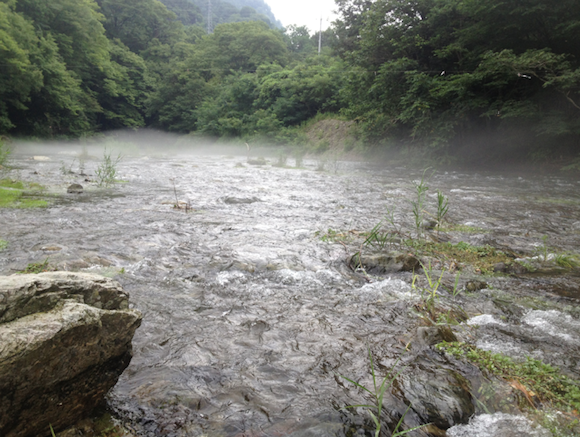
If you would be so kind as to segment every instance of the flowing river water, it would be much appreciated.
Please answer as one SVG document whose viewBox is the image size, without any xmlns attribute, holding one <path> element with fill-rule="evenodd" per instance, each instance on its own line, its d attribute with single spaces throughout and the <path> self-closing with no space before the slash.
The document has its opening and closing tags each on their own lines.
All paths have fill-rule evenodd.
<svg viewBox="0 0 580 437">
<path fill-rule="evenodd" d="M 461 437 L 551 435 L 521 415 L 517 390 L 484 378 L 477 369 L 436 350 L 426 337 L 441 334 L 413 311 L 420 297 L 411 287 L 412 272 L 372 275 L 353 271 L 346 260 L 360 248 L 360 232 L 371 230 L 391 209 L 398 221 L 411 223 L 410 202 L 415 194 L 412 181 L 421 178 L 421 172 L 384 164 L 328 162 L 326 171 L 315 171 L 320 162 L 306 159 L 301 169 L 271 165 L 249 165 L 243 155 L 173 153 L 136 147 L 117 164 L 121 182 L 106 190 L 93 182 L 98 160 L 86 160 L 84 177 L 78 171 L 80 146 L 16 147 L 10 177 L 45 184 L 56 196 L 45 209 L 1 209 L 0 237 L 8 241 L 8 247 L 0 253 L 0 274 L 11 274 L 33 262 L 47 261 L 61 269 L 95 272 L 114 276 L 129 293 L 132 305 L 143 313 L 143 322 L 133 339 L 133 360 L 107 398 L 110 407 L 123 425 L 137 436 L 374 436 L 373 424 L 365 408 L 343 409 L 346 405 L 369 404 L 371 397 L 338 375 L 345 376 L 369 387 L 373 385 L 367 348 L 371 349 L 378 378 L 406 366 L 385 396 L 382 422 L 392 427 L 411 404 L 403 422 L 409 427 L 431 422 L 431 426 L 408 435 Z M 528 356 L 550 363 L 576 379 L 580 378 L 580 278 L 577 271 L 552 268 L 533 273 L 461 276 L 460 287 L 475 278 L 485 282 L 483 289 L 453 299 L 470 318 L 451 328 L 458 339 L 519 359 Z M 544 250 L 577 251 L 580 246 L 580 181 L 557 176 L 513 175 L 479 172 L 436 172 L 429 180 L 428 202 L 433 202 L 436 188 L 449 197 L 448 220 L 471 231 L 453 233 L 452 240 L 512 249 L 530 257 Z M 86 186 L 83 194 L 66 194 L 66 187 L 74 182 Z M 343 243 L 321 238 L 331 230 L 345 235 Z M 177 200 L 188 204 L 188 210 L 173 208 Z M 102 157 L 102 149 L 89 152 Z"/>
</svg>

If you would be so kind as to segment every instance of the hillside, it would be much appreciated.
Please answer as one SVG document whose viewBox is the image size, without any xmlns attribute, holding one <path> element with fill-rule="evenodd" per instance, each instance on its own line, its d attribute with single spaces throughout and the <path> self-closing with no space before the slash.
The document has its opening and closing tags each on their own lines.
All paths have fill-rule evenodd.
<svg viewBox="0 0 580 437">
<path fill-rule="evenodd" d="M 168 9 L 175 13 L 180 21 L 185 25 L 191 25 L 196 24 L 207 29 L 208 10 L 211 6 L 211 22 L 212 28 L 219 24 L 234 22 L 255 21 L 263 21 L 273 28 L 281 28 L 282 26 L 279 20 L 276 19 L 269 6 L 262 0 L 211 0 L 211 4 L 206 0 L 160 0 Z"/>
</svg>

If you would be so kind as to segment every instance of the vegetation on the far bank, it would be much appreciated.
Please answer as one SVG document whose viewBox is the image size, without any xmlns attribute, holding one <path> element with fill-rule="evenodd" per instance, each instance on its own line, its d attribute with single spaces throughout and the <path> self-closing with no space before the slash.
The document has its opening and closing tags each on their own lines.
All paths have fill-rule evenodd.
<svg viewBox="0 0 580 437">
<path fill-rule="evenodd" d="M 318 55 L 318 37 L 302 26 L 277 29 L 267 7 L 257 11 L 236 0 L 230 10 L 221 3 L 209 34 L 199 3 L 147 0 L 136 11 L 129 0 L 53 0 L 48 7 L 40 0 L 0 0 L 0 135 L 45 137 L 77 137 L 116 128 L 153 127 L 167 131 L 279 144 L 304 143 L 304 124 L 320 113 L 333 114 L 353 123 L 356 143 L 377 150 L 413 150 L 413 154 L 444 163 L 456 160 L 493 161 L 503 156 L 541 163 L 552 159 L 563 169 L 580 170 L 580 54 L 575 33 L 580 21 L 580 7 L 577 1 L 565 0 L 551 6 L 539 0 L 459 2 L 453 0 L 385 1 L 336 0 L 339 18 L 322 36 L 322 53 Z"/>
</svg>

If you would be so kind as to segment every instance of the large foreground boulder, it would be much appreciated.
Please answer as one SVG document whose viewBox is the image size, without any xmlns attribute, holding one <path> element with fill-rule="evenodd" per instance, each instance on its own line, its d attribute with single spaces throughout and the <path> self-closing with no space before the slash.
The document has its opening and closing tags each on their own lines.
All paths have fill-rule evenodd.
<svg viewBox="0 0 580 437">
<path fill-rule="evenodd" d="M 75 423 L 87 415 L 102 402 L 104 397 L 130 362 L 132 351 L 131 342 L 135 331 L 141 322 L 140 312 L 128 308 L 128 297 L 118 282 L 93 274 L 65 272 L 46 273 L 0 277 L 0 436 L 6 437 L 50 435 L 49 424 L 56 430 Z"/>
</svg>

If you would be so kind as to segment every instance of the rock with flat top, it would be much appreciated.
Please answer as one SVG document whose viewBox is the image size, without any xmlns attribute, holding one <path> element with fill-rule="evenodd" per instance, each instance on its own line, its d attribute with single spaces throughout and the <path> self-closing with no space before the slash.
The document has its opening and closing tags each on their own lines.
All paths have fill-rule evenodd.
<svg viewBox="0 0 580 437">
<path fill-rule="evenodd" d="M 17 275 L 0 277 L 0 435 L 6 437 L 20 437 L 50 435 L 49 424 L 57 431 L 77 422 L 102 403 L 105 395 L 114 385 L 131 360 L 132 353 L 131 340 L 142 319 L 139 312 L 129 308 L 128 296 L 116 281 L 95 274 L 64 272 L 49 272 L 39 274 Z"/>
</svg>

